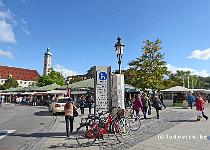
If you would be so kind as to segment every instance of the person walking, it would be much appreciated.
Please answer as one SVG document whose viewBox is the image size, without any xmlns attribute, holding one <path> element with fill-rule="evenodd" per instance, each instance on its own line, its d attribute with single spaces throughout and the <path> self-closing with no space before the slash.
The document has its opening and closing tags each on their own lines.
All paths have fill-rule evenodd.
<svg viewBox="0 0 210 150">
<path fill-rule="evenodd" d="M 159 110 L 162 110 L 162 105 L 160 99 L 159 100 L 158 96 L 155 96 L 152 101 L 152 106 L 156 109 L 157 119 L 159 119 Z"/>
<path fill-rule="evenodd" d="M 160 100 L 162 107 L 163 105 L 165 109 L 166 108 L 165 104 L 163 102 L 163 95 L 159 90 L 158 93 L 158 99 Z"/>
<path fill-rule="evenodd" d="M 81 96 L 80 101 L 80 106 L 81 114 L 84 115 L 85 101 L 85 97 L 83 96 Z"/>
<path fill-rule="evenodd" d="M 203 99 L 199 93 L 196 98 L 196 103 L 197 117 L 197 121 L 201 121 L 199 120 L 203 117 L 202 116 L 206 119 L 207 122 L 208 118 L 209 117 L 204 114 L 204 105 L 205 103 Z"/>
<path fill-rule="evenodd" d="M 147 93 L 143 93 L 141 97 L 142 105 L 143 105 L 143 109 L 144 119 L 147 119 L 147 116 L 146 118 L 148 108 L 150 105 L 150 101 L 146 94 Z"/>
<path fill-rule="evenodd" d="M 135 99 L 133 103 L 133 108 L 136 113 L 136 115 L 140 117 L 139 111 L 141 110 L 139 109 L 143 110 L 142 102 L 141 99 L 140 94 L 138 94 Z"/>
<path fill-rule="evenodd" d="M 0 108 L 2 106 L 3 100 L 3 98 L 0 94 Z"/>
<path fill-rule="evenodd" d="M 90 116 L 91 112 L 93 101 L 91 97 L 92 96 L 87 95 L 89 96 L 86 96 L 86 102 L 88 106 L 89 110 L 89 114 Z"/>
<path fill-rule="evenodd" d="M 68 139 L 69 137 L 69 132 L 71 133 L 73 130 L 74 113 L 74 109 L 78 109 L 77 108 L 73 103 L 71 99 L 69 99 L 67 103 L 66 103 L 64 107 L 65 116 L 66 130 L 66 134 Z M 70 130 L 69 128 L 70 125 Z"/>
<path fill-rule="evenodd" d="M 193 93 L 189 92 L 187 98 L 188 103 L 192 110 L 193 104 L 195 101 L 195 97 L 191 94 Z"/>
</svg>

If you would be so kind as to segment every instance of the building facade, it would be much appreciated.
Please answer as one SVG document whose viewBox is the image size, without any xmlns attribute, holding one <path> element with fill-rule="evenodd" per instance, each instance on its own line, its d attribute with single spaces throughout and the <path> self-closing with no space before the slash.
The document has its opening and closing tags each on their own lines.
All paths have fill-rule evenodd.
<svg viewBox="0 0 210 150">
<path fill-rule="evenodd" d="M 19 68 L 4 66 L 0 66 L 0 85 L 3 85 L 8 78 L 11 77 L 18 81 L 19 87 L 26 87 L 31 86 L 36 84 L 39 77 L 39 73 L 35 70 L 31 70 L 27 69 Z"/>
<path fill-rule="evenodd" d="M 47 52 L 45 52 L 44 57 L 44 64 L 43 75 L 48 75 L 50 72 L 50 70 L 52 66 L 51 63 L 52 65 L 52 54 L 49 49 L 50 48 L 47 48 Z"/>
</svg>

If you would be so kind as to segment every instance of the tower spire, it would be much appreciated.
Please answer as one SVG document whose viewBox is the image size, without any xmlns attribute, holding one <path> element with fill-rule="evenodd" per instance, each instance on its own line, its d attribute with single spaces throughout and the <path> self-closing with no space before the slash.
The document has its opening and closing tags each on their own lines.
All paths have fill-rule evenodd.
<svg viewBox="0 0 210 150">
<path fill-rule="evenodd" d="M 52 66 L 51 63 L 52 65 L 52 53 L 51 53 L 49 48 L 47 48 L 47 50 L 44 54 L 44 64 L 43 75 L 48 75 L 50 72 L 50 70 Z"/>
</svg>

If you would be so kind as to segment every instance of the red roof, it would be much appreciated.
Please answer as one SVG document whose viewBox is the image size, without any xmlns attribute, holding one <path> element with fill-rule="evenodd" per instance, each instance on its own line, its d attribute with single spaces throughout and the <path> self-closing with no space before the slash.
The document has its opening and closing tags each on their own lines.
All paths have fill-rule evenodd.
<svg viewBox="0 0 210 150">
<path fill-rule="evenodd" d="M 37 81 L 39 77 L 39 75 L 37 71 L 35 70 L 31 70 L 27 69 L 19 68 L 4 66 L 0 66 L 0 78 L 3 79 L 8 79 L 9 75 L 13 75 L 11 76 L 16 80 L 32 81 Z"/>
</svg>

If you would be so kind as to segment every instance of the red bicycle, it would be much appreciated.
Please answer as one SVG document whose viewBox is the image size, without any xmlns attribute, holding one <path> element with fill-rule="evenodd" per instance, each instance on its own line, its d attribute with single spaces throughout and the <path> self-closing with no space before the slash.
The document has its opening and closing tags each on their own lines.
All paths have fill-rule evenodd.
<svg viewBox="0 0 210 150">
<path fill-rule="evenodd" d="M 84 146 L 89 146 L 93 144 L 96 140 L 97 139 L 103 139 L 103 135 L 107 133 L 108 132 L 114 133 L 114 134 L 116 138 L 119 142 L 122 142 L 123 136 L 122 127 L 121 129 L 120 123 L 118 120 L 114 120 L 111 118 L 115 117 L 116 113 L 113 117 L 109 113 L 107 121 L 104 126 L 101 126 L 100 123 L 100 117 L 98 121 L 90 122 L 86 122 L 88 123 L 83 124 L 77 129 L 76 134 L 76 139 L 79 145 Z"/>
</svg>

